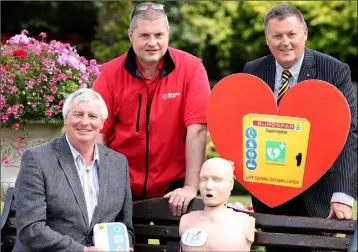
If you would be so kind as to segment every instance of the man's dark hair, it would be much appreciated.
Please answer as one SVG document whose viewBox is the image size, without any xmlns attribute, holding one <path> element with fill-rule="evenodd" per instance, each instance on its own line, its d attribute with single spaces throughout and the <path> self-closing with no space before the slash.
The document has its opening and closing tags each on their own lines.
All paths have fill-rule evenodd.
<svg viewBox="0 0 358 252">
<path fill-rule="evenodd" d="M 270 9 L 264 18 L 264 31 L 266 32 L 267 25 L 269 21 L 269 20 L 274 19 L 282 20 L 290 16 L 295 16 L 303 24 L 304 28 L 307 28 L 307 26 L 303 16 L 301 12 L 295 7 L 291 5 L 287 4 L 279 4 Z"/>
</svg>

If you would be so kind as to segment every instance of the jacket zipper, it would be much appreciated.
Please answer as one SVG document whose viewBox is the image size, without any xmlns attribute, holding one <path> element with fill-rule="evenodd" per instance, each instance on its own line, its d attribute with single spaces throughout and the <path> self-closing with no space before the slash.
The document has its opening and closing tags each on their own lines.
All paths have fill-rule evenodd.
<svg viewBox="0 0 358 252">
<path fill-rule="evenodd" d="M 149 120 L 150 110 L 150 106 L 148 103 L 148 86 L 147 88 L 147 97 L 146 116 L 146 144 L 145 157 L 145 161 L 146 167 L 144 183 L 143 190 L 143 197 L 145 200 L 146 196 L 146 190 L 148 177 L 149 169 Z"/>
<path fill-rule="evenodd" d="M 146 116 L 146 154 L 145 158 L 146 166 L 146 170 L 144 183 L 143 190 L 143 198 L 145 199 L 147 195 L 146 194 L 147 183 L 149 170 L 149 142 L 150 124 L 150 113 L 152 102 L 153 101 L 155 92 L 160 80 L 160 78 L 159 77 L 157 82 L 156 82 L 154 90 L 153 91 L 152 90 L 153 94 L 152 100 L 149 105 L 148 100 L 149 95 L 147 86 L 147 97 Z"/>
<path fill-rule="evenodd" d="M 140 94 L 138 94 L 138 109 L 137 113 L 136 128 L 136 132 L 139 132 L 139 128 L 140 116 L 142 101 L 142 95 Z"/>
</svg>

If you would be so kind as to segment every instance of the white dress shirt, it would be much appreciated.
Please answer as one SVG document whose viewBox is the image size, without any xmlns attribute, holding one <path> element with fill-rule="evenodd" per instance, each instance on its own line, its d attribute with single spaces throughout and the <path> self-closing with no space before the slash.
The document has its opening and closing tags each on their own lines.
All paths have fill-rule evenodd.
<svg viewBox="0 0 358 252">
<path fill-rule="evenodd" d="M 92 161 L 86 168 L 85 164 L 85 160 L 83 156 L 74 148 L 68 140 L 67 136 L 66 134 L 66 139 L 69 145 L 78 173 L 81 183 L 85 198 L 87 209 L 88 219 L 89 225 L 91 222 L 94 210 L 98 202 L 99 187 L 98 178 L 99 159 L 98 148 L 95 143 L 94 156 Z"/>
</svg>

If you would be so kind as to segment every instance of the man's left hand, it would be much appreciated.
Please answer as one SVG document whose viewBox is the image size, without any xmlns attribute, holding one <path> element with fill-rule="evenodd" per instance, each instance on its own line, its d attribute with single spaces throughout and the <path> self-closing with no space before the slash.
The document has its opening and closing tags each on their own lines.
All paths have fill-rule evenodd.
<svg viewBox="0 0 358 252">
<path fill-rule="evenodd" d="M 169 198 L 169 204 L 171 211 L 172 212 L 174 216 L 180 216 L 185 213 L 186 213 L 188 206 L 191 201 L 197 194 L 197 190 L 189 185 L 185 185 L 183 188 L 179 188 L 171 192 L 170 192 L 163 196 L 165 198 Z"/>
<path fill-rule="evenodd" d="M 345 204 L 336 202 L 333 202 L 332 204 L 331 202 L 329 215 L 327 218 L 329 219 L 335 216 L 338 218 L 336 219 L 347 220 L 351 220 L 352 218 L 352 207 L 349 206 Z"/>
</svg>

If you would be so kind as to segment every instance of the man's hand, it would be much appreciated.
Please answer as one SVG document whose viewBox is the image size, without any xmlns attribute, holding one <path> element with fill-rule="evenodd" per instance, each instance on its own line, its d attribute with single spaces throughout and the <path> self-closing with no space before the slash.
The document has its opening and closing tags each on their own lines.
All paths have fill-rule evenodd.
<svg viewBox="0 0 358 252">
<path fill-rule="evenodd" d="M 342 219 L 351 220 L 352 218 L 352 207 L 349 206 L 345 204 L 336 202 L 333 202 L 332 204 L 331 202 L 329 215 L 327 218 L 329 219 L 335 216 L 339 219 L 344 220 Z"/>
<path fill-rule="evenodd" d="M 171 211 L 172 212 L 174 216 L 180 216 L 186 212 L 189 204 L 194 197 L 196 197 L 197 193 L 197 189 L 194 188 L 186 184 L 183 188 L 179 188 L 171 192 L 170 192 L 163 196 L 165 198 L 169 198 L 169 204 Z"/>
<path fill-rule="evenodd" d="M 83 252 L 102 252 L 104 251 L 96 247 L 92 246 L 93 247 L 85 247 L 83 250 Z"/>
<path fill-rule="evenodd" d="M 130 252 L 134 252 L 134 249 L 130 247 L 129 250 Z"/>
</svg>

